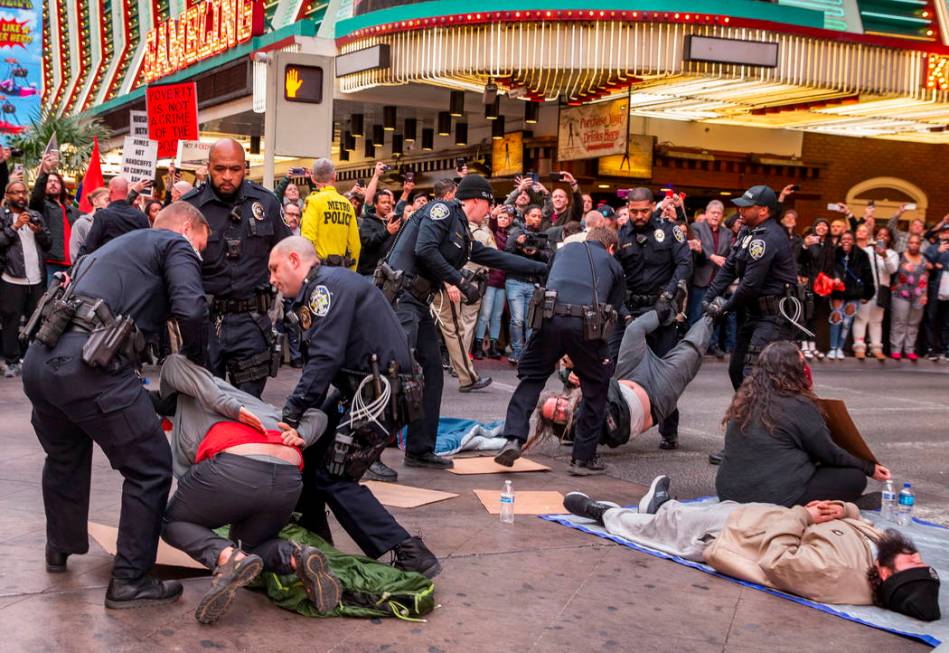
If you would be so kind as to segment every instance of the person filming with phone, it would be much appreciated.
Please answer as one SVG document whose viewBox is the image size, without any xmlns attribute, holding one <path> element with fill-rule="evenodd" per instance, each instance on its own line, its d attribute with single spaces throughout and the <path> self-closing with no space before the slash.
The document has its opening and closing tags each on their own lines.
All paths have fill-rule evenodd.
<svg viewBox="0 0 949 653">
<path fill-rule="evenodd" d="M 109 203 L 107 207 L 97 212 L 94 220 L 85 241 L 79 251 L 79 255 L 90 254 L 111 240 L 126 233 L 138 229 L 148 229 L 151 225 L 146 215 L 129 202 L 129 180 L 122 176 L 116 176 L 109 183 Z"/>
</svg>

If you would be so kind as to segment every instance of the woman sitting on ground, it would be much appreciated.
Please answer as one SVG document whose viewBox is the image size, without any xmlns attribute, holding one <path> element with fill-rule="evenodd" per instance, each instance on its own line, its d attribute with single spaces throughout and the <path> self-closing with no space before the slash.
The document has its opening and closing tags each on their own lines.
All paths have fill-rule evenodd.
<svg viewBox="0 0 949 653">
<path fill-rule="evenodd" d="M 810 374 L 796 345 L 786 340 L 769 344 L 762 352 L 755 366 L 735 395 L 723 421 L 726 425 L 724 459 L 716 477 L 716 490 L 721 501 L 773 503 L 787 507 L 806 504 L 814 500 L 856 501 L 865 489 L 867 475 L 881 482 L 891 478 L 888 468 L 857 458 L 834 443 L 811 388 Z"/>
</svg>

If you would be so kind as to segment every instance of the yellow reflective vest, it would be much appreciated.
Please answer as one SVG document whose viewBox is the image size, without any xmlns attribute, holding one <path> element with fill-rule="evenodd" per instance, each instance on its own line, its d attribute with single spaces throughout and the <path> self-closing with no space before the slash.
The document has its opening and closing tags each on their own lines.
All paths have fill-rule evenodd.
<svg viewBox="0 0 949 653">
<path fill-rule="evenodd" d="M 357 221 L 351 203 L 332 186 L 328 185 L 313 192 L 307 197 L 301 223 L 301 235 L 312 242 L 318 256 L 322 259 L 332 255 L 349 256 L 354 262 L 350 269 L 355 270 L 361 247 Z"/>
</svg>

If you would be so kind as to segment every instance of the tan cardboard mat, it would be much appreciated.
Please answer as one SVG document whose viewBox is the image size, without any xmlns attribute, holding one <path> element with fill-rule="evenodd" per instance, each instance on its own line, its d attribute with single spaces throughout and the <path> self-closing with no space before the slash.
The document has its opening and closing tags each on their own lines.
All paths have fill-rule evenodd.
<svg viewBox="0 0 949 653">
<path fill-rule="evenodd" d="M 206 567 L 194 560 L 184 552 L 169 545 L 163 540 L 159 540 L 156 562 L 159 565 L 181 567 L 208 571 Z M 88 533 L 108 554 L 115 556 L 117 548 L 118 528 L 90 521 L 88 521 Z"/>
<path fill-rule="evenodd" d="M 455 474 L 463 475 L 478 474 L 499 474 L 523 472 L 550 471 L 549 467 L 523 457 L 516 460 L 513 467 L 505 467 L 494 462 L 493 458 L 485 457 L 475 458 L 453 459 L 454 465 L 449 471 Z"/>
<path fill-rule="evenodd" d="M 514 513 L 522 515 L 535 515 L 555 513 L 564 513 L 563 501 L 565 497 L 558 491 L 515 491 Z M 473 490 L 489 514 L 495 515 L 500 513 L 500 490 Z"/>
<path fill-rule="evenodd" d="M 365 481 L 361 484 L 369 489 L 379 502 L 386 506 L 398 508 L 413 508 L 457 497 L 459 494 L 385 482 L 371 481 Z"/>
</svg>

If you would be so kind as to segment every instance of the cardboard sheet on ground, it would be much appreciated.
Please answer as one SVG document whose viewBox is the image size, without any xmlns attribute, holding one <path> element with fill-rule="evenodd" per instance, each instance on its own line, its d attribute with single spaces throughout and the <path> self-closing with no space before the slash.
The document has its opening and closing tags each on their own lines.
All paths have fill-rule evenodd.
<svg viewBox="0 0 949 653">
<path fill-rule="evenodd" d="M 559 491 L 517 491 L 515 495 L 514 508 L 514 513 L 521 515 L 541 515 L 562 510 L 564 497 Z M 500 513 L 500 490 L 473 490 L 489 514 L 495 515 Z"/>
<path fill-rule="evenodd" d="M 539 518 L 612 541 L 631 549 L 657 557 L 666 559 L 720 578 L 782 598 L 847 620 L 919 640 L 931 646 L 938 646 L 944 642 L 949 643 L 949 593 L 943 588 L 939 596 L 942 619 L 934 622 L 924 622 L 880 607 L 864 605 L 834 605 L 813 601 L 750 582 L 737 579 L 720 573 L 708 565 L 665 553 L 636 542 L 609 533 L 602 526 L 584 518 L 568 514 L 546 514 Z M 910 526 L 898 528 L 914 541 L 926 563 L 934 567 L 943 579 L 949 577 L 949 529 L 935 524 L 914 518 Z M 880 519 L 879 511 L 863 511 L 862 516 L 871 521 L 881 530 L 894 525 Z M 717 501 L 716 497 L 707 497 L 686 502 L 710 503 Z"/>
<path fill-rule="evenodd" d="M 818 400 L 825 415 L 825 420 L 835 443 L 852 454 L 864 460 L 868 460 L 880 464 L 859 432 L 850 415 L 843 400 L 819 398 Z"/>
<path fill-rule="evenodd" d="M 160 540 L 157 553 L 156 564 L 166 566 L 174 566 L 208 571 L 205 567 L 180 550 L 175 548 Z M 88 531 L 90 536 L 111 555 L 115 556 L 117 549 L 118 528 L 90 521 L 88 521 Z"/>
<path fill-rule="evenodd" d="M 361 484 L 368 488 L 379 502 L 386 506 L 400 508 L 413 508 L 457 497 L 458 494 L 385 482 L 366 481 Z"/>
<path fill-rule="evenodd" d="M 449 471 L 455 474 L 463 475 L 486 474 L 501 474 L 525 472 L 549 471 L 550 468 L 527 458 L 518 458 L 512 467 L 506 467 L 498 464 L 490 457 L 478 457 L 474 458 L 453 459 L 454 465 Z"/>
</svg>

